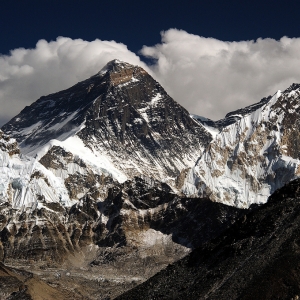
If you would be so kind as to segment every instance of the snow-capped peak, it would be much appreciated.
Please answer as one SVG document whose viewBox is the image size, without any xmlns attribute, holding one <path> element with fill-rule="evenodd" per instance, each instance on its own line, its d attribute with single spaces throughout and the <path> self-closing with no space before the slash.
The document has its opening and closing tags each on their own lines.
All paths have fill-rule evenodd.
<svg viewBox="0 0 300 300">
<path fill-rule="evenodd" d="M 298 174 L 300 146 L 299 101 L 299 85 L 295 84 L 283 92 L 279 91 L 257 103 L 230 113 L 222 120 L 216 121 L 190 114 L 170 97 L 160 85 L 142 68 L 114 59 L 102 69 L 104 76 L 93 76 L 64 91 L 43 97 L 25 109 L 2 128 L 5 132 L 18 140 L 22 152 L 38 159 L 57 176 L 67 180 L 76 176 L 86 176 L 89 172 L 97 176 L 107 176 L 121 182 L 129 178 L 146 174 L 150 177 L 170 183 L 174 189 L 180 189 L 188 195 L 209 196 L 214 200 L 241 207 L 246 207 L 253 203 L 265 202 L 270 193 Z"/>
</svg>

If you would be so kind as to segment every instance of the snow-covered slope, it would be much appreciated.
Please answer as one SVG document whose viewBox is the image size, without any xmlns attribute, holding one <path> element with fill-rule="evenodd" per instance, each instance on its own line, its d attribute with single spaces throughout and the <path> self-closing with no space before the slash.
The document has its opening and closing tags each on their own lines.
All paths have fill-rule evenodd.
<svg viewBox="0 0 300 300">
<path fill-rule="evenodd" d="M 18 210 L 23 211 L 27 208 L 33 210 L 38 207 L 42 207 L 44 203 L 63 203 L 70 206 L 71 204 L 68 194 L 63 181 L 48 170 L 34 158 L 27 157 L 19 154 L 19 150 L 16 141 L 5 134 L 0 130 L 0 185 L 0 203 L 10 203 L 11 207 Z"/>
<path fill-rule="evenodd" d="M 247 207 L 253 203 L 262 203 L 266 202 L 270 194 L 291 180 L 299 176 L 300 152 L 300 137 L 299 133 L 300 125 L 299 119 L 300 107 L 300 92 L 299 85 L 294 84 L 283 92 L 278 91 L 273 97 L 264 98 L 261 102 L 229 114 L 223 120 L 215 122 L 214 127 L 220 131 L 210 143 L 193 168 L 187 174 L 183 187 L 183 192 L 189 195 L 208 195 L 212 200 L 239 207 Z"/>
</svg>

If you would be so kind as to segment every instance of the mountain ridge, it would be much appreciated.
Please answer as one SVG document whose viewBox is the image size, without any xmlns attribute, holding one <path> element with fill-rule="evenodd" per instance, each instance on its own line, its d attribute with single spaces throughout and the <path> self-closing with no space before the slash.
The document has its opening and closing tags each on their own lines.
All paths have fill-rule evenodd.
<svg viewBox="0 0 300 300">
<path fill-rule="evenodd" d="M 300 162 L 297 152 L 300 147 L 291 145 L 300 142 L 296 128 L 300 128 L 297 122 L 299 85 L 293 84 L 283 92 L 279 92 L 247 107 L 228 113 L 224 119 L 215 121 L 190 114 L 170 97 L 159 84 L 143 68 L 114 59 L 96 74 L 66 90 L 42 97 L 2 127 L 5 132 L 20 142 L 21 152 L 40 161 L 57 176 L 62 177 L 64 181 L 75 176 L 86 176 L 87 170 L 98 176 L 108 176 L 120 182 L 139 176 L 146 175 L 169 184 L 176 193 L 199 197 L 210 197 L 212 200 L 240 207 L 248 207 L 253 203 L 264 203 L 271 193 L 299 175 L 298 169 Z M 60 164 L 50 163 L 56 153 L 69 153 L 69 158 L 59 157 Z M 68 192 L 77 199 L 75 192 Z M 289 123 L 291 119 L 295 120 L 294 124 Z M 79 160 L 86 166 L 80 166 Z"/>
<path fill-rule="evenodd" d="M 227 114 L 230 123 L 226 124 L 226 118 L 222 120 L 223 125 L 218 130 L 213 139 L 193 168 L 187 174 L 183 189 L 185 194 L 208 195 L 215 201 L 221 202 L 240 207 L 248 207 L 253 203 L 265 203 L 271 194 L 286 183 L 299 176 L 299 124 L 298 120 L 299 114 L 299 86 L 294 84 L 283 92 L 279 91 L 271 97 L 265 98 L 258 103 L 241 110 L 238 116 L 235 112 Z M 234 116 L 235 121 L 231 123 Z"/>
</svg>

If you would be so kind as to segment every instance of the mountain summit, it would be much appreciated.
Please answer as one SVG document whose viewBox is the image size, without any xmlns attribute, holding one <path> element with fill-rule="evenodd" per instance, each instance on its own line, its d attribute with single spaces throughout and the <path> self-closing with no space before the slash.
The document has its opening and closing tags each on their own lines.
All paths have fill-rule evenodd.
<svg viewBox="0 0 300 300">
<path fill-rule="evenodd" d="M 191 115 L 170 97 L 157 81 L 152 78 L 143 68 L 117 60 L 112 60 L 95 75 L 61 92 L 42 97 L 2 127 L 3 131 L 19 142 L 21 152 L 35 158 L 58 176 L 73 182 L 76 173 L 76 182 L 87 172 L 112 178 L 120 182 L 139 176 L 146 176 L 170 184 L 174 190 L 190 196 L 207 197 L 215 201 L 238 207 L 248 207 L 253 203 L 264 203 L 271 193 L 299 175 L 300 158 L 299 153 L 299 85 L 293 84 L 286 90 L 263 99 L 257 103 L 227 114 L 224 119 L 215 122 L 202 117 Z M 78 197 L 72 192 L 71 198 L 77 199 Z"/>
</svg>

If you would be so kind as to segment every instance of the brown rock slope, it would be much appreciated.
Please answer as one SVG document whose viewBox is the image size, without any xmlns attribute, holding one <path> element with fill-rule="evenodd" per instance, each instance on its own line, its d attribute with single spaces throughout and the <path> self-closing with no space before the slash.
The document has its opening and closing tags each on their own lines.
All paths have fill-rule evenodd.
<svg viewBox="0 0 300 300">
<path fill-rule="evenodd" d="M 31 273 L 20 270 L 13 268 L 8 267 L 0 263 L 0 299 L 19 300 L 49 300 L 53 299 L 57 300 L 64 299 L 81 299 L 71 292 L 59 291 L 39 279 Z"/>
<path fill-rule="evenodd" d="M 33 211 L 17 212 L 7 203 L 0 205 L 0 259 L 6 263 L 12 260 L 24 260 L 42 261 L 48 265 L 57 265 L 79 256 L 85 259 L 85 248 L 94 247 L 100 253 L 95 256 L 96 264 L 102 260 L 102 249 L 109 247 L 122 249 L 127 247 L 141 251 L 155 251 L 156 255 L 151 255 L 152 259 L 156 257 L 169 263 L 183 257 L 191 247 L 193 249 L 217 236 L 230 225 L 243 211 L 236 208 L 212 202 L 208 199 L 190 198 L 181 198 L 174 194 L 168 185 L 147 179 L 135 178 L 135 180 L 116 185 L 110 189 L 105 200 L 97 203 L 90 195 L 84 198 L 70 208 L 66 208 L 58 203 L 45 203 L 45 207 L 37 208 Z"/>
<path fill-rule="evenodd" d="M 266 204 L 255 208 L 246 216 L 241 218 L 219 237 L 202 247 L 195 250 L 185 258 L 169 266 L 139 286 L 117 298 L 118 299 L 231 299 L 298 299 L 300 294 L 300 244 L 299 240 L 300 228 L 300 180 L 296 180 L 274 193 Z"/>
</svg>

